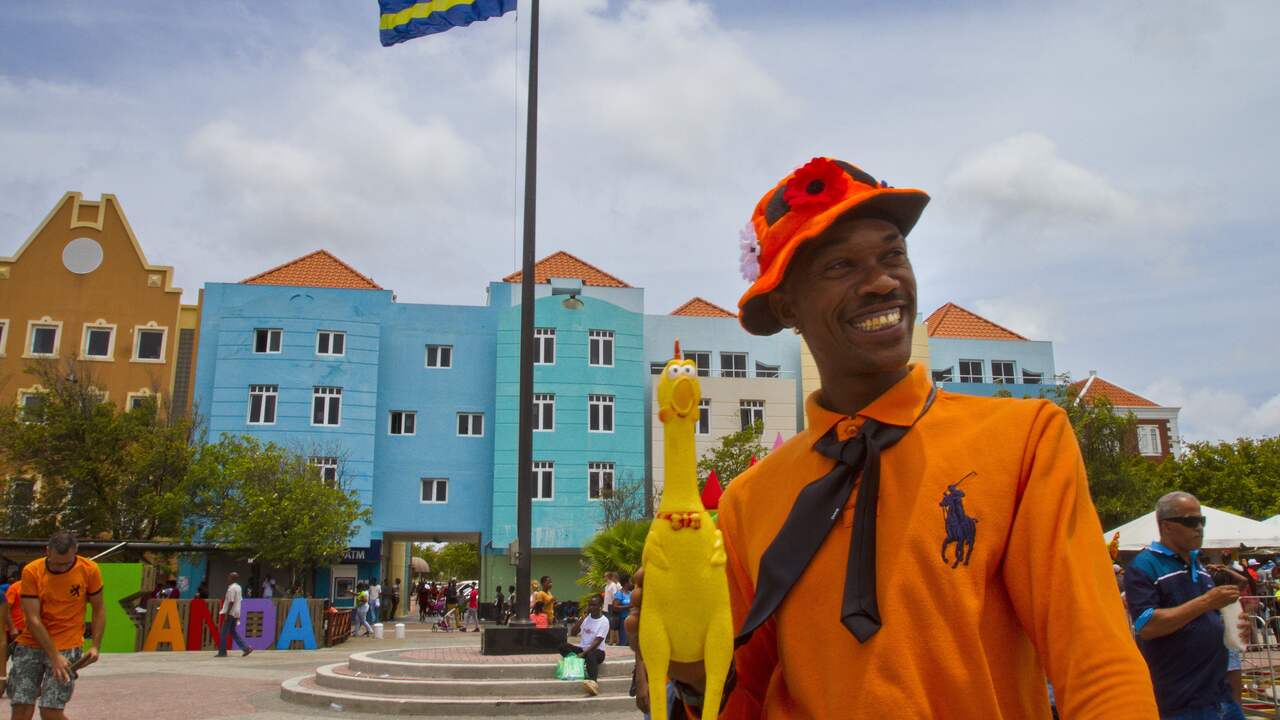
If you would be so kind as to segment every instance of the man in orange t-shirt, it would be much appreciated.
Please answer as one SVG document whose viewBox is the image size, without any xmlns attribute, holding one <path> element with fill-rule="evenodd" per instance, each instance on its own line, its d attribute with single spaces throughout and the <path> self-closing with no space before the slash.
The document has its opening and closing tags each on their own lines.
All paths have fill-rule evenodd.
<svg viewBox="0 0 1280 720">
<path fill-rule="evenodd" d="M 925 365 L 910 365 L 917 288 L 905 241 L 930 198 L 920 190 L 893 188 L 847 162 L 817 157 L 782 180 L 761 199 L 742 237 L 742 269 L 752 285 L 739 303 L 739 321 L 750 334 L 769 335 L 788 327 L 803 335 L 816 363 L 822 386 L 806 400 L 807 428 L 730 483 L 718 509 L 737 641 L 732 682 L 721 718 L 842 718 L 880 720 L 887 718 L 1049 718 L 1048 679 L 1063 718 L 1154 720 L 1157 716 L 1149 675 L 1130 635 L 1076 441 L 1064 411 L 1048 401 L 976 397 L 937 390 Z M 669 670 L 687 710 L 698 708 L 706 673 L 699 662 Z"/>
<path fill-rule="evenodd" d="M 50 537 L 45 557 L 27 564 L 22 571 L 21 596 L 26 626 L 13 649 L 13 666 L 8 678 L 13 720 L 28 720 L 33 717 L 37 700 L 41 711 L 41 720 L 63 720 L 63 710 L 73 694 L 76 672 L 71 668 L 78 663 L 81 668 L 97 661 L 105 626 L 105 612 L 102 594 L 103 584 L 98 566 L 91 560 L 78 556 L 76 536 L 61 530 Z M 90 604 L 93 609 L 91 647 L 83 651 L 85 611 Z"/>
</svg>

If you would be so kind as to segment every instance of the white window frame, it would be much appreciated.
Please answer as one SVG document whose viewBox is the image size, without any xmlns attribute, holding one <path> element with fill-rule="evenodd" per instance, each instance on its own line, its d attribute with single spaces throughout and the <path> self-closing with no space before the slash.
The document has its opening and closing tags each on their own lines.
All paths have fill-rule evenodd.
<svg viewBox="0 0 1280 720">
<path fill-rule="evenodd" d="M 48 391 L 38 384 L 30 387 L 17 389 L 17 406 L 20 416 L 25 410 L 25 404 L 28 397 L 43 395 L 47 395 Z M 22 417 L 22 422 L 33 422 Z"/>
<path fill-rule="evenodd" d="M 109 362 L 114 360 L 115 352 L 115 344 L 117 336 L 117 324 L 107 323 L 103 318 L 91 323 L 84 323 L 82 329 L 82 338 L 80 350 L 80 359 L 97 362 Z M 108 346 L 106 355 L 90 355 L 88 351 L 90 334 L 93 331 L 100 331 L 105 329 L 109 334 Z"/>
<path fill-rule="evenodd" d="M 342 416 L 342 402 L 343 388 L 336 386 L 313 386 L 313 391 L 310 420 L 313 427 L 340 427 Z M 323 422 L 315 422 L 316 399 L 324 399 Z M 331 405 L 336 401 L 337 407 L 337 417 L 336 422 L 329 422 Z"/>
<path fill-rule="evenodd" d="M 422 477 L 420 480 L 420 504 L 448 504 L 449 497 L 448 478 L 434 477 Z M 426 499 L 426 489 L 429 483 L 431 487 L 430 495 L 432 499 Z M 439 488 L 444 487 L 444 500 L 438 499 L 439 495 Z"/>
<path fill-rule="evenodd" d="M 255 328 L 254 331 L 251 349 L 252 354 L 279 354 L 282 352 L 283 342 L 282 338 L 283 332 L 283 328 Z M 259 352 L 257 341 L 260 333 L 266 333 L 266 349 Z M 271 349 L 273 345 L 272 340 L 275 339 L 274 345 L 275 349 Z"/>
<path fill-rule="evenodd" d="M 427 344 L 424 355 L 424 367 L 431 369 L 452 369 L 453 345 L 437 344 Z M 448 364 L 441 364 L 441 350 L 447 350 L 448 360 Z M 431 353 L 432 349 L 436 349 L 436 363 L 431 365 Z"/>
<path fill-rule="evenodd" d="M 316 334 L 316 355 L 320 357 L 341 357 L 345 356 L 346 344 L 346 332 L 333 330 L 318 330 Z M 341 352 L 332 352 L 334 338 L 341 336 L 343 348 Z M 321 351 L 321 337 L 327 335 L 329 339 L 329 351 L 325 352 Z"/>
<path fill-rule="evenodd" d="M 766 364 L 758 360 L 755 363 L 755 378 L 772 379 L 781 378 L 781 365 Z"/>
<path fill-rule="evenodd" d="M 1026 384 L 1039 385 L 1044 384 L 1045 373 L 1032 371 L 1022 368 L 1020 375 L 1022 384 Z"/>
<path fill-rule="evenodd" d="M 985 361 L 978 359 L 960 359 L 958 362 L 958 381 L 962 383 L 975 384 L 985 382 Z M 978 376 L 971 373 L 966 373 L 964 369 L 966 363 L 978 363 Z M 965 379 L 967 378 L 977 378 L 975 379 Z"/>
<path fill-rule="evenodd" d="M 1157 457 L 1163 455 L 1163 449 L 1160 434 L 1160 429 L 1158 425 L 1140 424 L 1137 427 L 1138 448 L 1141 455 L 1149 457 Z M 1144 435 L 1146 435 L 1147 444 L 1150 450 L 1144 448 Z"/>
<path fill-rule="evenodd" d="M 695 434 L 699 436 L 709 436 L 711 433 L 711 404 L 712 402 L 710 398 L 701 398 L 699 402 L 699 417 L 695 429 Z"/>
<path fill-rule="evenodd" d="M 270 384 L 255 384 L 249 386 L 246 420 L 247 425 L 274 425 L 278 417 L 279 407 L 279 386 Z M 263 419 L 253 421 L 253 398 L 255 394 L 262 394 L 261 417 L 266 418 L 267 398 L 274 398 L 275 400 L 271 407 L 271 418 L 269 422 Z"/>
<path fill-rule="evenodd" d="M 589 345 L 588 350 L 588 366 L 593 367 L 614 367 L 616 359 L 616 351 L 615 334 L 613 330 L 593 329 L 588 332 Z M 603 362 L 606 346 L 608 350 L 609 363 Z M 593 355 L 597 355 L 601 362 L 591 362 Z M 598 352 L 594 349 L 599 346 Z"/>
<path fill-rule="evenodd" d="M 616 465 L 612 462 L 597 461 L 588 463 L 588 501 L 599 501 L 604 499 L 604 493 L 606 486 L 610 493 L 616 485 Z"/>
<path fill-rule="evenodd" d="M 533 486 L 531 489 L 531 499 L 534 501 L 550 501 L 554 500 L 555 492 L 555 461 L 533 461 L 532 466 L 532 476 Z M 543 486 L 542 480 L 544 473 L 549 474 L 550 478 L 550 494 L 544 497 L 541 493 Z"/>
<path fill-rule="evenodd" d="M 616 426 L 616 397 L 612 395 L 596 394 L 588 394 L 588 432 L 595 433 L 614 433 Z M 600 408 L 598 415 L 600 428 L 592 428 L 593 410 L 596 406 Z M 609 422 L 605 422 L 606 414 L 604 409 L 608 409 L 607 417 Z"/>
<path fill-rule="evenodd" d="M 339 458 L 334 456 L 311 456 L 307 463 L 319 471 L 319 479 L 323 482 L 337 485 L 339 478 Z M 332 477 L 328 477 L 330 471 L 332 471 Z"/>
<path fill-rule="evenodd" d="M 535 393 L 533 396 L 533 432 L 554 432 L 555 428 L 555 395 L 550 393 Z M 549 406 L 548 414 L 550 421 L 549 427 L 541 427 L 541 421 L 543 413 L 541 411 L 541 406 Z"/>
<path fill-rule="evenodd" d="M 944 369 L 934 369 L 930 371 L 932 381 L 936 383 L 951 382 L 955 382 L 956 375 L 955 370 L 955 366 L 951 366 Z M 940 374 L 944 374 L 942 378 L 936 377 Z"/>
<path fill-rule="evenodd" d="M 160 394 L 154 394 L 148 389 L 144 389 L 134 392 L 127 393 L 125 407 L 127 412 L 136 409 L 133 404 L 135 399 L 141 399 L 145 400 L 150 399 L 159 405 L 161 398 Z"/>
<path fill-rule="evenodd" d="M 160 326 L 153 321 L 143 325 L 138 325 L 133 328 L 133 349 L 131 362 L 150 364 L 164 364 L 167 352 L 168 326 Z M 158 358 L 152 359 L 139 357 L 140 346 L 143 332 L 161 332 L 161 339 Z"/>
<path fill-rule="evenodd" d="M 1016 384 L 1018 379 L 1016 363 L 1010 360 L 991 360 L 991 375 L 993 384 Z M 1010 371 L 1007 381 L 996 373 L 997 365 L 1007 365 Z"/>
<path fill-rule="evenodd" d="M 664 370 L 668 361 L 661 361 L 659 362 L 651 362 L 649 372 L 651 376 L 660 376 Z"/>
<path fill-rule="evenodd" d="M 535 327 L 533 340 L 534 360 L 534 365 L 554 365 L 556 361 L 556 328 Z"/>
<path fill-rule="evenodd" d="M 721 363 L 720 377 L 725 378 L 744 378 L 748 377 L 747 363 L 748 363 L 748 354 L 744 352 L 723 352 L 719 352 Z M 731 367 L 726 368 L 726 361 L 730 361 Z M 737 367 L 739 359 L 741 362 L 741 368 Z"/>
<path fill-rule="evenodd" d="M 480 412 L 458 412 L 456 416 L 457 423 L 455 428 L 458 437 L 484 437 L 484 414 Z M 465 418 L 467 432 L 462 432 L 462 426 Z"/>
<path fill-rule="evenodd" d="M 416 435 L 416 411 L 404 410 L 390 410 L 389 415 L 388 434 L 394 436 L 412 436 Z M 395 432 L 395 422 L 397 414 L 400 416 L 401 424 L 401 432 Z M 407 419 L 412 427 L 412 431 L 406 432 L 405 429 Z"/>
<path fill-rule="evenodd" d="M 5 318 L 0 318 L 0 357 L 5 357 L 7 344 L 11 333 L 10 330 L 11 324 L 9 319 Z"/>
<path fill-rule="evenodd" d="M 765 400 L 743 399 L 739 401 L 740 417 L 741 430 L 745 430 L 749 427 L 753 427 L 756 423 L 754 419 L 758 414 L 760 424 L 763 430 L 765 419 Z M 742 422 L 744 411 L 750 412 L 753 420 L 749 425 Z"/>
<path fill-rule="evenodd" d="M 55 358 L 59 356 L 63 329 L 63 322 L 53 320 L 46 316 L 37 321 L 29 321 L 26 340 L 23 354 L 23 358 Z M 32 345 L 36 328 L 53 328 L 55 333 L 52 353 L 32 353 Z"/>
<path fill-rule="evenodd" d="M 690 350 L 682 352 L 682 359 L 694 361 L 696 369 L 696 375 L 699 377 L 710 377 L 711 373 L 711 352 L 707 351 Z M 705 359 L 705 366 L 698 361 Z"/>
</svg>

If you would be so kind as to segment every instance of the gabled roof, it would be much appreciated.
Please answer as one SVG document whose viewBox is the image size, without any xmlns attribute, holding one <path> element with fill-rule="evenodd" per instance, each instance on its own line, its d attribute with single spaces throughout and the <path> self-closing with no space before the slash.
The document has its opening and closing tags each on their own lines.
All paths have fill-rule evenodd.
<svg viewBox="0 0 1280 720">
<path fill-rule="evenodd" d="M 535 264 L 535 283 L 548 283 L 550 278 L 568 278 L 581 280 L 586 286 L 627 288 L 631 286 L 613 275 L 609 274 L 565 251 L 559 251 L 542 259 Z M 518 283 L 522 281 L 522 271 L 518 271 L 503 278 L 503 282 Z"/>
<path fill-rule="evenodd" d="M 383 289 L 370 278 L 358 272 L 326 250 L 319 250 L 280 265 L 242 281 L 242 284 L 295 286 L 347 289 L 366 289 L 379 290 Z"/>
<path fill-rule="evenodd" d="M 1094 374 L 1088 378 L 1071 384 L 1070 389 L 1076 392 L 1078 400 L 1091 400 L 1100 397 L 1104 397 L 1115 407 L 1161 407 L 1156 403 L 1126 389 L 1110 382 Z"/>
<path fill-rule="evenodd" d="M 737 315 L 723 308 L 700 297 L 694 297 L 670 313 L 673 316 L 724 318 L 736 318 Z"/>
<path fill-rule="evenodd" d="M 974 339 L 1005 340 L 1027 340 L 1029 339 L 953 303 L 948 302 L 931 313 L 925 322 L 929 337 L 944 337 Z"/>
</svg>

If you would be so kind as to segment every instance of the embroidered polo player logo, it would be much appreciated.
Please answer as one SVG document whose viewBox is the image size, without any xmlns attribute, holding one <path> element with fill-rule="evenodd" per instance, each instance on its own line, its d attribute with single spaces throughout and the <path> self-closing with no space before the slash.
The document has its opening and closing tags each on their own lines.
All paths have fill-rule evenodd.
<svg viewBox="0 0 1280 720">
<path fill-rule="evenodd" d="M 954 484 L 950 484 L 944 494 L 940 504 L 943 509 L 946 536 L 942 544 L 941 551 L 943 563 L 948 562 L 947 550 L 949 545 L 955 543 L 954 556 L 951 566 L 953 570 L 963 562 L 967 566 L 970 562 L 975 541 L 977 519 L 968 515 L 963 504 L 964 493 L 958 486 L 965 480 L 977 474 L 976 472 L 971 472 Z"/>
<path fill-rule="evenodd" d="M 70 588 L 70 595 L 73 597 L 79 597 L 81 589 L 79 584 L 73 584 Z"/>
</svg>

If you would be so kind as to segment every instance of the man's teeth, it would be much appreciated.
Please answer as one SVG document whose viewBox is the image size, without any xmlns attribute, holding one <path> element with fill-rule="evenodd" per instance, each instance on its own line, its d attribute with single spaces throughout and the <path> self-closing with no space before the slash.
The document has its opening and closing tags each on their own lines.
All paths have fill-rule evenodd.
<svg viewBox="0 0 1280 720">
<path fill-rule="evenodd" d="M 854 325 L 857 329 L 865 331 L 873 331 L 882 329 L 897 324 L 901 319 L 901 309 L 895 308 L 854 323 Z"/>
</svg>

